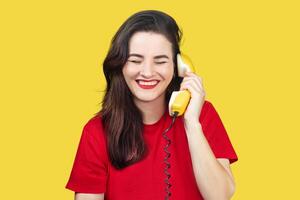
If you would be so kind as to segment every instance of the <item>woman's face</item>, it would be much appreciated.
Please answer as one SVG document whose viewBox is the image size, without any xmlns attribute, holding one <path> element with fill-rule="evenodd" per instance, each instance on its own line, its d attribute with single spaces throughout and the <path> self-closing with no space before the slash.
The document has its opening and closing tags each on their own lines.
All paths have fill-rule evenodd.
<svg viewBox="0 0 300 200">
<path fill-rule="evenodd" d="M 132 93 L 134 97 L 134 101 L 150 102 L 156 100 L 160 100 L 164 101 L 166 89 L 172 79 L 174 71 L 174 67 L 172 51 L 172 44 L 168 41 L 164 35 L 152 32 L 136 32 L 131 38 L 129 42 L 129 56 L 127 61 L 122 70 L 125 80 Z"/>
</svg>

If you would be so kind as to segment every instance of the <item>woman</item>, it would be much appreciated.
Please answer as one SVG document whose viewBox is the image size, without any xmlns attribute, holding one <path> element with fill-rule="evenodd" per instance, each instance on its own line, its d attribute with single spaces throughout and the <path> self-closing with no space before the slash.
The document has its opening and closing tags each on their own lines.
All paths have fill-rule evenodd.
<svg viewBox="0 0 300 200">
<path fill-rule="evenodd" d="M 129 17 L 119 29 L 113 39 L 108 53 L 103 64 L 107 85 L 105 96 L 102 105 L 102 110 L 89 120 L 84 127 L 71 174 L 66 188 L 75 191 L 75 200 L 92 200 L 97 199 L 117 200 L 121 199 L 142 200 L 168 199 L 179 200 L 187 199 L 191 200 L 208 199 L 230 199 L 235 189 L 234 179 L 229 165 L 238 159 L 219 116 L 212 104 L 206 100 L 201 78 L 193 73 L 187 73 L 183 79 L 178 77 L 176 55 L 180 53 L 179 44 L 182 35 L 174 19 L 165 13 L 153 10 L 139 12 Z M 170 129 L 166 131 L 172 122 L 172 118 L 168 113 L 168 104 L 172 91 L 179 90 L 190 90 L 191 98 L 184 115 L 177 117 Z"/>
</svg>

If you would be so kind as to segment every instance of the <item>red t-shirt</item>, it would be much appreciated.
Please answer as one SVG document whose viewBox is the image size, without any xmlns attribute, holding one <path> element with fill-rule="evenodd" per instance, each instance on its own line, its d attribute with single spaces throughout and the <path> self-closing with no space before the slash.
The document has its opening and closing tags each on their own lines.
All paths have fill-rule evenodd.
<svg viewBox="0 0 300 200">
<path fill-rule="evenodd" d="M 105 193 L 105 200 L 151 200 L 164 199 L 166 194 L 164 190 L 166 186 L 164 180 L 166 176 L 164 172 L 165 165 L 164 160 L 165 154 L 164 149 L 166 142 L 162 135 L 163 131 L 169 127 L 172 119 L 166 110 L 163 116 L 156 123 L 149 125 L 144 125 L 144 138 L 149 152 L 145 158 L 138 162 L 119 171 L 111 165 L 107 154 L 104 130 L 99 116 L 94 117 L 89 120 L 84 127 L 69 180 L 66 186 L 69 189 L 81 193 Z M 197 186 L 193 171 L 186 133 L 184 127 L 182 116 L 179 116 L 176 120 L 171 129 L 167 132 L 167 136 L 171 139 L 171 144 L 168 149 L 171 154 L 169 161 L 171 165 L 168 171 L 171 175 L 169 181 L 172 186 L 170 187 L 171 195 L 170 199 L 175 200 L 181 200 L 185 199 L 194 200 L 199 200 L 203 199 Z M 231 143 L 226 131 L 218 114 L 214 107 L 209 101 L 205 101 L 203 105 L 199 120 L 201 124 L 205 136 L 216 158 L 228 158 L 231 164 L 239 159 L 238 158 Z"/>
</svg>

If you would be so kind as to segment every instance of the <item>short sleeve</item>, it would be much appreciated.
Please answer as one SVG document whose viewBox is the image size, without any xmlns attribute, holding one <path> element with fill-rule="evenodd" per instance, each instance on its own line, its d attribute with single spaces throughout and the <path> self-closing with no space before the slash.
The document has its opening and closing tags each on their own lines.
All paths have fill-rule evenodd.
<svg viewBox="0 0 300 200">
<path fill-rule="evenodd" d="M 105 144 L 101 135 L 101 129 L 94 126 L 91 124 L 96 122 L 94 118 L 92 122 L 91 119 L 84 127 L 82 133 L 75 158 L 70 176 L 68 181 L 65 187 L 75 192 L 84 193 L 105 193 L 106 189 L 107 176 L 108 172 L 106 151 L 105 148 Z"/>
<path fill-rule="evenodd" d="M 202 126 L 204 134 L 216 158 L 225 158 L 229 159 L 230 163 L 232 163 L 238 160 L 237 154 L 236 153 L 232 145 L 226 130 L 224 126 L 218 113 L 210 101 L 205 101 L 200 116 L 200 122 Z"/>
</svg>

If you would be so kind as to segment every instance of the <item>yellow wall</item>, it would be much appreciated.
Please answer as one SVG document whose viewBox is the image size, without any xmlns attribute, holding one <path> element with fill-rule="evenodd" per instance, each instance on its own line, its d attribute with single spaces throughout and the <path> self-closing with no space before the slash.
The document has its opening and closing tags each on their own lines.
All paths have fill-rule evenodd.
<svg viewBox="0 0 300 200">
<path fill-rule="evenodd" d="M 240 160 L 231 166 L 238 186 L 233 200 L 274 199 L 299 199 L 299 144 L 300 140 L 299 115 L 300 111 L 299 102 L 300 71 L 299 50 L 299 4 L 294 1 L 158 1 L 70 1 L 28 1 L 8 1 L 0 3 L 0 49 L 0 85 L 1 89 L 0 108 L 1 118 L 0 135 L 0 177 L 1 199 L 73 199 L 73 193 L 64 188 L 69 175 L 83 126 L 92 115 L 99 110 L 102 95 L 101 91 L 106 87 L 101 65 L 108 48 L 111 38 L 117 29 L 127 17 L 137 11 L 145 9 L 158 9 L 166 12 L 175 18 L 183 30 L 184 38 L 182 49 L 190 57 L 197 68 L 197 72 L 203 79 L 207 97 L 215 106 L 221 117 Z"/>
</svg>

